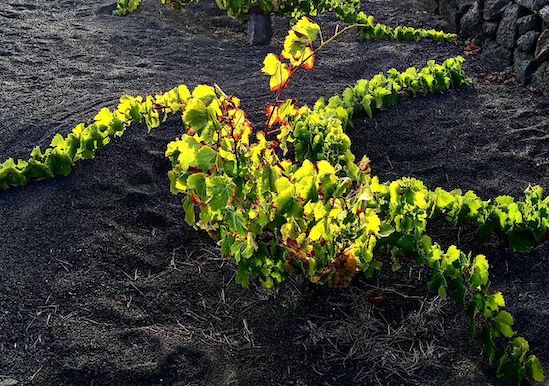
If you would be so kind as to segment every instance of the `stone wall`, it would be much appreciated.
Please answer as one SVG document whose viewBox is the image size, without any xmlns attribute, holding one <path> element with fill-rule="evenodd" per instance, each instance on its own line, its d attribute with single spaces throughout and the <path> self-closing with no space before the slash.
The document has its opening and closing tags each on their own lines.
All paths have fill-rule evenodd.
<svg viewBox="0 0 549 386">
<path fill-rule="evenodd" d="M 438 7 L 439 13 L 448 20 L 449 27 L 466 38 L 474 38 L 482 48 L 482 60 L 486 67 L 495 70 L 501 70 L 514 69 L 521 80 L 536 90 L 549 95 L 549 0 L 439 0 Z"/>
</svg>

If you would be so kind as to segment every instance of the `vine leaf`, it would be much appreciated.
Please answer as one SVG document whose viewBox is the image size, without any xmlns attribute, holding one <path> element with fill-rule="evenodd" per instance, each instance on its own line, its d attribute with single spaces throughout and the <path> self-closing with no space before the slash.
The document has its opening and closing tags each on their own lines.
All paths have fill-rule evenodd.
<svg viewBox="0 0 549 386">
<path fill-rule="evenodd" d="M 205 172 L 209 171 L 216 163 L 217 156 L 217 152 L 209 146 L 202 146 L 196 155 L 197 159 L 197 166 Z"/>
<path fill-rule="evenodd" d="M 528 359 L 526 363 L 526 369 L 527 373 L 534 381 L 538 382 L 542 382 L 545 380 L 543 368 L 539 360 L 535 355 L 531 355 Z"/>
<path fill-rule="evenodd" d="M 236 185 L 229 177 L 225 176 L 215 176 L 207 180 L 209 194 L 211 197 L 209 204 L 212 210 L 215 211 L 223 209 L 227 207 L 234 195 L 236 190 Z"/>
<path fill-rule="evenodd" d="M 279 58 L 275 54 L 271 53 L 265 57 L 264 62 L 264 66 L 261 71 L 270 77 L 270 88 L 271 92 L 275 92 L 281 90 L 285 88 L 290 77 L 291 73 L 290 69 L 288 68 L 287 64 L 281 62 Z"/>
<path fill-rule="evenodd" d="M 505 311 L 501 311 L 493 320 L 494 325 L 499 332 L 504 336 L 508 338 L 513 337 L 515 333 L 512 328 L 514 321 L 512 316 L 509 312 Z"/>
</svg>

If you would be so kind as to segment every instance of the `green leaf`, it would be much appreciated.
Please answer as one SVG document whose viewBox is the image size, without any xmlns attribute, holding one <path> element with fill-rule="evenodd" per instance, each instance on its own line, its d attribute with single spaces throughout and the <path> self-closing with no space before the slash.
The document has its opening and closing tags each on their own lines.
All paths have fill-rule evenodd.
<svg viewBox="0 0 549 386">
<path fill-rule="evenodd" d="M 506 378 L 508 380 L 520 384 L 525 380 L 525 376 L 528 376 L 525 357 L 529 349 L 528 341 L 521 337 L 517 337 L 512 342 L 507 345 L 503 354 L 500 358 L 497 370 L 497 376 Z"/>
<path fill-rule="evenodd" d="M 188 102 L 188 104 L 183 115 L 183 119 L 186 126 L 193 129 L 198 132 L 205 128 L 210 121 L 210 117 L 209 112 L 207 107 L 203 101 L 199 99 L 193 99 Z"/>
<path fill-rule="evenodd" d="M 318 171 L 317 174 L 318 178 L 320 178 L 326 175 L 336 174 L 335 168 L 328 162 L 324 160 L 322 160 L 317 162 L 317 167 Z"/>
<path fill-rule="evenodd" d="M 35 159 L 30 159 L 24 171 L 23 172 L 27 178 L 35 180 L 48 179 L 53 177 L 52 173 L 48 166 L 42 162 L 34 160 Z"/>
<path fill-rule="evenodd" d="M 275 197 L 275 202 L 276 206 L 281 213 L 285 213 L 291 210 L 294 205 L 295 201 L 295 188 L 293 184 L 285 177 L 279 177 L 275 182 L 277 194 Z"/>
<path fill-rule="evenodd" d="M 527 376 L 537 382 L 543 382 L 545 379 L 543 368 L 539 360 L 535 355 L 530 355 L 526 362 L 526 372 Z"/>
<path fill-rule="evenodd" d="M 194 227 L 195 225 L 195 208 L 194 204 L 189 196 L 185 196 L 182 200 L 183 210 L 184 208 L 185 214 L 185 220 L 189 225 Z"/>
<path fill-rule="evenodd" d="M 508 338 L 513 337 L 515 333 L 512 328 L 514 321 L 512 316 L 509 312 L 505 311 L 500 311 L 498 315 L 493 318 L 493 323 L 497 330 L 504 336 Z"/>
<path fill-rule="evenodd" d="M 323 219 L 319 221 L 311 228 L 311 229 L 309 233 L 309 239 L 312 241 L 316 241 L 320 239 L 328 239 L 327 231 L 326 227 L 326 223 L 324 219 Z"/>
<path fill-rule="evenodd" d="M 374 102 L 374 97 L 371 95 L 368 94 L 364 96 L 362 100 L 362 106 L 365 112 L 369 118 L 372 118 L 373 116 L 373 112 L 372 105 Z"/>
<path fill-rule="evenodd" d="M 320 26 L 316 23 L 312 22 L 311 20 L 306 17 L 303 17 L 291 28 L 299 34 L 304 35 L 308 39 L 307 43 L 311 43 L 316 40 L 320 32 Z"/>
<path fill-rule="evenodd" d="M 485 355 L 490 365 L 494 364 L 495 356 L 495 348 L 493 338 L 490 327 L 484 326 L 478 338 L 480 342 L 484 345 L 485 351 Z"/>
<path fill-rule="evenodd" d="M 437 189 L 436 192 L 437 193 L 436 200 L 436 204 L 439 209 L 445 209 L 449 208 L 454 201 L 454 196 L 450 193 L 442 189 Z"/>
<path fill-rule="evenodd" d="M 496 293 L 486 297 L 484 308 L 485 306 L 485 308 L 483 312 L 485 318 L 489 318 L 491 317 L 493 313 L 497 312 L 500 308 L 505 307 L 505 302 L 503 296 L 500 291 Z"/>
<path fill-rule="evenodd" d="M 303 178 L 312 176 L 315 174 L 315 170 L 314 166 L 311 161 L 307 160 L 305 160 L 300 168 L 299 168 L 295 171 L 293 175 L 293 179 L 294 181 L 298 181 L 302 179 Z"/>
<path fill-rule="evenodd" d="M 261 193 L 269 192 L 275 190 L 275 184 L 273 172 L 271 167 L 269 166 L 265 166 L 265 168 L 261 171 L 260 182 L 259 188 L 260 188 Z"/>
<path fill-rule="evenodd" d="M 176 145 L 179 151 L 179 154 L 177 160 L 184 171 L 188 170 L 190 166 L 191 167 L 197 166 L 197 155 L 200 148 L 200 144 L 191 136 L 185 134 L 180 141 L 176 142 Z"/>
<path fill-rule="evenodd" d="M 201 200 L 205 201 L 207 199 L 207 195 L 206 176 L 204 173 L 193 173 L 187 178 L 186 182 L 187 188 L 194 190 L 197 192 Z"/>
<path fill-rule="evenodd" d="M 324 195 L 326 197 L 332 197 L 333 194 L 335 190 L 338 180 L 335 176 L 327 174 L 319 178 L 320 180 L 320 190 Z"/>
<path fill-rule="evenodd" d="M 519 224 L 523 222 L 523 217 L 518 205 L 515 203 L 513 203 L 508 206 L 508 220 L 514 224 Z"/>
<path fill-rule="evenodd" d="M 447 296 L 447 292 L 445 287 L 441 286 L 440 286 L 438 290 L 438 294 L 441 298 L 445 299 Z"/>
<path fill-rule="evenodd" d="M 258 248 L 258 246 L 254 239 L 254 236 L 249 231 L 246 235 L 246 240 L 245 247 L 243 251 L 243 257 L 247 258 L 251 258 L 255 255 L 254 254 Z"/>
<path fill-rule="evenodd" d="M 71 173 L 72 169 L 72 161 L 68 155 L 64 154 L 60 154 L 55 151 L 47 155 L 45 163 L 51 171 L 53 175 L 67 176 Z"/>
<path fill-rule="evenodd" d="M 395 231 L 394 227 L 389 224 L 384 222 L 380 226 L 379 234 L 378 235 L 383 238 L 385 238 L 391 236 Z"/>
<path fill-rule="evenodd" d="M 212 87 L 205 85 L 199 85 L 193 90 L 192 95 L 192 97 L 197 99 L 204 103 L 205 106 L 211 105 L 210 104 L 216 96 L 215 91 Z"/>
<path fill-rule="evenodd" d="M 495 200 L 496 203 L 502 206 L 507 206 L 513 203 L 514 202 L 514 198 L 510 196 L 497 196 Z"/>
<path fill-rule="evenodd" d="M 197 154 L 197 166 L 205 172 L 209 171 L 215 165 L 217 157 L 217 152 L 209 146 L 204 146 L 200 148 Z"/>
<path fill-rule="evenodd" d="M 56 148 L 57 148 L 62 151 L 66 150 L 67 146 L 67 145 L 66 141 L 61 134 L 56 134 L 52 140 L 50 146 Z"/>
<path fill-rule="evenodd" d="M 488 271 L 489 267 L 488 261 L 484 255 L 478 255 L 473 259 L 472 270 L 472 274 L 470 280 L 470 286 L 474 288 L 484 286 L 488 283 L 489 273 Z"/>
<path fill-rule="evenodd" d="M 247 232 L 246 222 L 243 216 L 232 209 L 230 209 L 225 212 L 225 216 L 228 222 L 228 225 L 231 230 L 235 232 L 241 236 L 245 236 Z"/>
<path fill-rule="evenodd" d="M 286 63 L 282 63 L 278 57 L 274 54 L 270 53 L 265 57 L 264 62 L 264 66 L 261 71 L 270 77 L 270 90 L 274 92 L 278 91 L 286 87 L 286 85 L 291 75 L 291 72 Z"/>
<path fill-rule="evenodd" d="M 236 186 L 234 182 L 227 176 L 215 176 L 207 180 L 208 187 L 210 199 L 209 203 L 212 210 L 216 211 L 227 207 L 234 195 L 236 190 Z"/>
<path fill-rule="evenodd" d="M 312 176 L 305 177 L 298 181 L 295 186 L 296 193 L 302 200 L 307 200 L 315 196 L 315 179 L 314 175 Z"/>
<path fill-rule="evenodd" d="M 223 257 L 228 257 L 230 256 L 231 248 L 234 244 L 235 238 L 233 235 L 229 234 L 224 231 L 222 234 L 222 238 L 220 242 L 221 244 L 221 253 Z"/>
</svg>

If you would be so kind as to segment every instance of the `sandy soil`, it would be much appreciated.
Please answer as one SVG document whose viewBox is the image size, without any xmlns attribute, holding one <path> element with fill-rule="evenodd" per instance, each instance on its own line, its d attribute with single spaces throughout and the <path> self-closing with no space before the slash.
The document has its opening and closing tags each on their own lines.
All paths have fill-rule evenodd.
<svg viewBox="0 0 549 386">
<path fill-rule="evenodd" d="M 479 348 L 466 335 L 466 322 L 449 302 L 435 298 L 425 290 L 425 272 L 407 266 L 398 273 L 386 272 L 373 281 L 360 281 L 345 291 L 318 288 L 293 279 L 276 295 L 254 287 L 245 291 L 234 283 L 232 266 L 218 259 L 212 243 L 202 234 L 184 225 L 177 199 L 169 194 L 166 174 L 169 165 L 162 155 L 165 145 L 182 130 L 179 123 L 171 120 L 164 130 L 147 135 L 144 127 L 133 127 L 124 138 L 102 150 L 96 160 L 80 163 L 72 175 L 0 194 L 0 380 L 9 377 L 26 384 L 55 385 L 355 385 L 479 385 L 500 384 L 482 364 Z M 264 78 L 257 75 L 266 52 L 278 51 L 287 23 L 276 18 L 276 37 L 271 46 L 256 49 L 245 44 L 244 26 L 221 15 L 210 2 L 179 13 L 148 0 L 139 12 L 127 18 L 111 17 L 109 3 L 89 0 L 7 0 L 0 2 L 0 158 L 26 156 L 35 144 L 47 145 L 55 132 L 67 133 L 74 125 L 91 117 L 101 106 L 113 106 L 120 94 L 149 94 L 181 84 L 218 83 L 229 93 L 239 96 L 255 121 L 270 98 Z M 549 101 L 520 86 L 489 81 L 475 57 L 466 64 L 476 86 L 440 95 L 407 100 L 367 121 L 357 119 L 352 136 L 355 153 L 373 158 L 374 172 L 388 179 L 406 175 L 420 177 L 431 187 L 474 189 L 485 198 L 500 194 L 518 195 L 530 183 L 549 187 Z M 491 258 L 494 286 L 504 292 L 522 335 L 530 341 L 533 352 L 549 365 L 549 285 L 548 281 L 549 245 L 541 245 L 530 254 L 512 255 L 502 245 L 478 246 L 468 230 L 457 232 L 437 223 L 431 231 L 442 241 L 487 254 Z M 351 35 L 333 45 L 320 57 L 316 71 L 288 93 L 306 102 L 341 91 L 347 85 L 393 66 L 400 69 L 463 53 L 459 47 L 429 43 L 408 44 L 360 41 Z M 383 22 L 444 27 L 418 0 L 378 0 L 365 3 L 365 8 Z M 382 306 L 371 306 L 366 292 L 374 288 L 388 299 Z M 333 18 L 322 17 L 322 25 L 333 26 Z"/>
</svg>

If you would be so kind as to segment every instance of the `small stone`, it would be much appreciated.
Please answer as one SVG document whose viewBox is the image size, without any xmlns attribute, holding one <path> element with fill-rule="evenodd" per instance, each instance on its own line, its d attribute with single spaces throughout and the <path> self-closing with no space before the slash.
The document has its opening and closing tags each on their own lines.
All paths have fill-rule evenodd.
<svg viewBox="0 0 549 386">
<path fill-rule="evenodd" d="M 524 83 L 528 83 L 537 67 L 537 62 L 532 54 L 523 52 L 517 49 L 514 52 L 514 62 L 513 66 L 517 73 L 518 78 Z"/>
<path fill-rule="evenodd" d="M 529 31 L 523 35 L 518 38 L 517 43 L 517 48 L 524 52 L 533 52 L 540 33 L 536 31 Z"/>
<path fill-rule="evenodd" d="M 532 77 L 531 82 L 531 87 L 537 91 L 545 94 L 549 95 L 549 62 L 544 62 L 546 63 L 541 64 L 535 72 Z"/>
<path fill-rule="evenodd" d="M 484 5 L 483 16 L 485 20 L 493 20 L 497 18 L 504 10 L 505 6 L 507 6 L 512 0 L 486 0 Z"/>
<path fill-rule="evenodd" d="M 548 5 L 544 7 L 539 11 L 539 14 L 542 19 L 544 23 L 549 24 L 549 5 Z"/>
<path fill-rule="evenodd" d="M 0 381 L 0 386 L 14 386 L 19 384 L 19 381 L 15 379 L 11 378 L 6 378 Z"/>
<path fill-rule="evenodd" d="M 515 0 L 515 2 L 519 5 L 528 9 L 533 12 L 537 12 L 543 7 L 549 4 L 548 0 Z"/>
<path fill-rule="evenodd" d="M 273 35 L 272 24 L 271 16 L 257 10 L 253 10 L 249 12 L 249 17 L 247 23 L 247 31 L 250 44 L 255 45 L 265 45 L 269 44 Z"/>
<path fill-rule="evenodd" d="M 494 40 L 488 40 L 485 44 L 483 50 L 482 57 L 481 55 L 482 62 L 487 68 L 499 71 L 503 71 L 507 69 L 511 66 L 512 62 L 513 52 L 509 49 L 500 45 Z"/>
<path fill-rule="evenodd" d="M 461 21 L 461 33 L 465 36 L 474 36 L 481 32 L 482 21 L 483 21 L 480 7 L 479 2 L 475 2 L 462 18 Z"/>
<path fill-rule="evenodd" d="M 534 30 L 538 30 L 541 26 L 540 19 L 535 15 L 529 15 L 521 17 L 517 20 L 518 35 L 522 35 L 526 33 L 526 32 Z"/>
<path fill-rule="evenodd" d="M 520 8 L 517 4 L 512 4 L 507 6 L 504 12 L 504 14 L 499 26 L 496 37 L 496 41 L 501 45 L 510 49 L 514 48 L 517 37 L 517 21 L 519 17 L 520 12 Z"/>
<path fill-rule="evenodd" d="M 535 52 L 535 57 L 540 63 L 549 59 L 549 29 L 546 29 L 541 35 L 538 39 Z"/>
<path fill-rule="evenodd" d="M 485 35 L 491 38 L 495 37 L 499 26 L 500 25 L 496 22 L 485 22 L 483 25 L 483 31 Z"/>
</svg>

